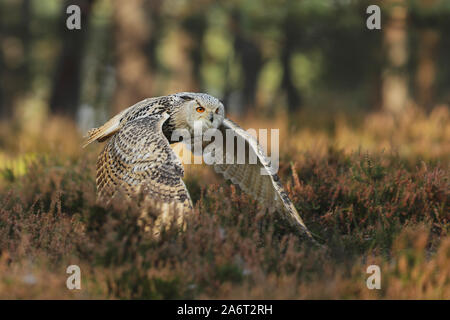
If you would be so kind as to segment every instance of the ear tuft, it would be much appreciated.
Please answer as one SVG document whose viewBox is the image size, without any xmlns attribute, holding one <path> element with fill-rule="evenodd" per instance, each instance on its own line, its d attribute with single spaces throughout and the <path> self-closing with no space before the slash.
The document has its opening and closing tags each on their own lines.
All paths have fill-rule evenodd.
<svg viewBox="0 0 450 320">
<path fill-rule="evenodd" d="M 188 101 L 195 99 L 194 98 L 190 96 L 184 95 L 179 97 L 182 99 Z"/>
</svg>

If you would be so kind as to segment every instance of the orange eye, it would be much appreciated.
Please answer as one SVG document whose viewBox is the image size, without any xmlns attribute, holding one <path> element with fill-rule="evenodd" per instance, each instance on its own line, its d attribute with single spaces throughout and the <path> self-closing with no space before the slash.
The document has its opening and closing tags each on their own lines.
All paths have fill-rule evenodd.
<svg viewBox="0 0 450 320">
<path fill-rule="evenodd" d="M 218 107 L 215 111 L 216 114 L 219 114 L 219 109 Z"/>
<path fill-rule="evenodd" d="M 196 108 L 196 111 L 200 113 L 203 113 L 205 110 L 205 108 L 200 106 Z"/>
</svg>

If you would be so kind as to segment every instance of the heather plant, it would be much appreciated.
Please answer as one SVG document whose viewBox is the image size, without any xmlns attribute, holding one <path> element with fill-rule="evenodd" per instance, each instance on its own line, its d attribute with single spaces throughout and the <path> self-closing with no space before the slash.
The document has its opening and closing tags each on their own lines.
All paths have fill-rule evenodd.
<svg viewBox="0 0 450 320">
<path fill-rule="evenodd" d="M 171 227 L 157 237 L 146 231 L 139 219 L 143 209 L 155 214 L 154 209 L 136 201 L 124 201 L 120 198 L 106 205 L 95 202 L 95 172 L 96 148 L 82 152 L 75 147 L 82 140 L 76 132 L 68 133 L 66 145 L 56 133 L 68 130 L 67 123 L 56 119 L 51 121 L 54 135 L 43 134 L 38 145 L 14 146 L 4 145 L 0 154 L 6 161 L 0 167 L 0 298 L 87 298 L 154 299 L 205 298 L 364 298 L 418 298 L 441 299 L 450 297 L 450 279 L 448 138 L 437 132 L 428 135 L 435 147 L 438 142 L 441 147 L 430 152 L 413 148 L 410 153 L 396 152 L 395 146 L 381 151 L 371 148 L 343 146 L 343 131 L 359 134 L 359 128 L 341 122 L 338 134 L 297 130 L 291 140 L 282 138 L 287 129 L 281 126 L 280 165 L 279 175 L 290 197 L 322 248 L 305 243 L 276 212 L 268 212 L 236 187 L 224 182 L 205 166 L 187 167 L 185 180 L 196 208 L 186 220 L 186 231 Z M 82 277 L 81 290 L 68 290 L 65 285 L 67 265 L 80 265 Z M 366 267 L 372 264 L 379 265 L 382 273 L 382 286 L 380 290 L 369 290 L 366 286 Z M 385 139 L 375 122 L 363 135 L 384 145 Z M 424 127 L 433 127 L 428 122 L 439 124 L 445 133 L 449 123 L 440 123 L 433 114 L 427 118 L 420 113 L 418 122 Z M 410 132 L 415 122 L 401 119 L 401 132 Z M 405 143 L 403 149 L 417 144 L 417 140 L 406 138 L 407 134 L 399 133 Z M 26 133 L 19 131 L 19 140 L 26 140 Z M 9 140 L 5 129 L 1 141 Z M 383 115 L 369 115 L 374 119 Z M 273 123 L 282 123 L 278 117 Z"/>
</svg>

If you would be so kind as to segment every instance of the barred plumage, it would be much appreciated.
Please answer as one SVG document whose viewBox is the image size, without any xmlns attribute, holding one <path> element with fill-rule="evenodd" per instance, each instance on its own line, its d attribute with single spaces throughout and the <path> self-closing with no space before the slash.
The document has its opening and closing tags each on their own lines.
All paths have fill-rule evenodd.
<svg viewBox="0 0 450 320">
<path fill-rule="evenodd" d="M 175 129 L 185 129 L 193 136 L 194 122 L 200 121 L 203 130 L 210 129 L 219 129 L 226 138 L 225 130 L 232 130 L 235 135 L 245 143 L 245 164 L 226 164 L 213 164 L 215 170 L 251 195 L 264 206 L 272 210 L 280 211 L 302 234 L 311 239 L 312 237 L 282 186 L 276 174 L 270 174 L 270 162 L 254 138 L 236 124 L 225 118 L 223 104 L 217 99 L 207 94 L 185 92 L 167 96 L 145 99 L 123 111 L 100 127 L 89 131 L 85 146 L 94 141 L 103 141 L 108 140 L 98 159 L 97 166 L 97 190 L 99 199 L 108 201 L 114 197 L 118 190 L 122 190 L 128 195 L 141 192 L 161 209 L 161 220 L 167 220 L 169 211 L 174 208 L 182 215 L 192 210 L 192 202 L 183 180 L 184 171 L 181 162 L 170 147 L 172 134 Z M 254 156 L 257 160 L 256 164 L 248 164 L 249 156 Z M 230 150 L 222 149 L 224 159 L 230 155 Z M 267 174 L 262 176 L 261 170 L 265 170 Z M 238 153 L 233 152 L 235 158 Z"/>
</svg>

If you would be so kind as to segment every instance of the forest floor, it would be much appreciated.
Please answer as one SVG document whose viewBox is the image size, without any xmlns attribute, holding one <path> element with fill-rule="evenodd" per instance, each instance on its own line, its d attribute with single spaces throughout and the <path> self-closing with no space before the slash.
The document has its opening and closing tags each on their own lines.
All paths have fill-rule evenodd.
<svg viewBox="0 0 450 320">
<path fill-rule="evenodd" d="M 179 298 L 270 299 L 450 299 L 450 219 L 449 200 L 450 112 L 444 106 L 427 115 L 412 109 L 395 119 L 379 112 L 352 119 L 342 116 L 323 120 L 304 114 L 289 118 L 281 115 L 271 119 L 258 119 L 252 116 L 238 122 L 254 128 L 280 128 L 280 177 L 290 197 L 313 234 L 329 249 L 322 250 L 301 242 L 276 213 L 270 214 L 258 207 L 253 200 L 225 182 L 210 169 L 202 165 L 186 167 L 185 181 L 195 203 L 195 212 L 189 220 L 185 233 L 169 230 L 156 240 L 137 225 L 138 213 L 136 206 L 114 203 L 106 208 L 95 203 L 95 164 L 100 145 L 81 150 L 81 135 L 71 122 L 59 119 L 48 119 L 34 125 L 2 124 L 0 132 L 0 299 L 34 298 L 47 299 L 102 299 L 175 299 Z M 68 265 L 78 265 L 81 270 L 81 290 L 68 290 L 66 285 Z M 381 272 L 381 290 L 369 290 L 366 284 L 368 265 L 379 265 Z"/>
</svg>

